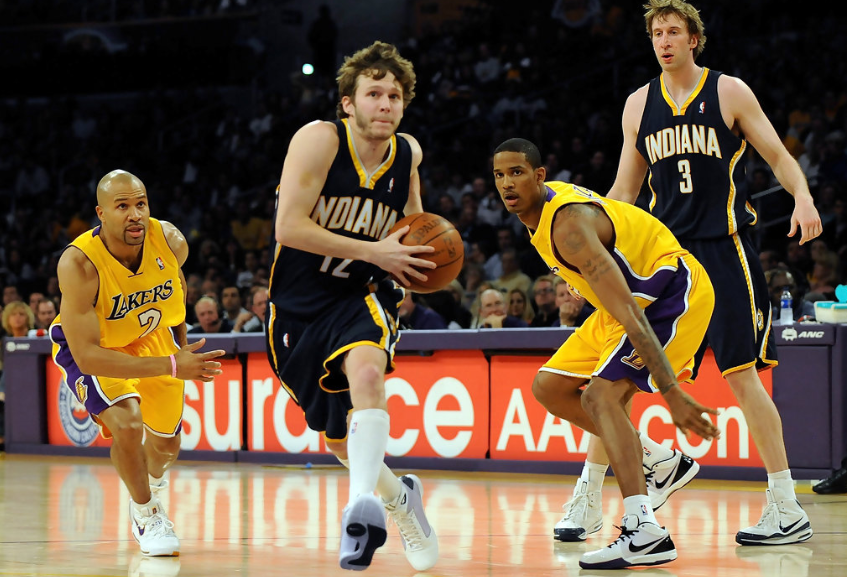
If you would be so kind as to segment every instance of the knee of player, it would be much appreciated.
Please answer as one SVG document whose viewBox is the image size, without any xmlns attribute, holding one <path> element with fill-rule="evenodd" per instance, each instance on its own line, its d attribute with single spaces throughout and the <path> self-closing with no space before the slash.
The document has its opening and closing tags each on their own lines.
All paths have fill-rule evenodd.
<svg viewBox="0 0 847 577">
<path fill-rule="evenodd" d="M 347 374 L 348 380 L 351 384 L 351 387 L 373 389 L 382 389 L 384 386 L 385 372 L 378 366 L 367 362 L 356 367 Z"/>
<path fill-rule="evenodd" d="M 122 443 L 132 443 L 140 445 L 142 441 L 144 433 L 143 423 L 139 415 L 138 417 L 127 417 L 115 423 L 110 423 L 109 428 L 115 441 Z"/>
<path fill-rule="evenodd" d="M 581 396 L 581 403 L 584 410 L 591 416 L 598 414 L 612 403 L 611 392 L 605 382 L 598 382 L 595 378 L 587 388 L 586 388 Z"/>
<path fill-rule="evenodd" d="M 176 435 L 172 437 L 158 437 L 154 445 L 155 450 L 160 454 L 174 459 L 179 453 L 181 441 L 181 435 Z"/>
<path fill-rule="evenodd" d="M 329 450 L 335 455 L 337 459 L 347 466 L 346 462 L 348 459 L 348 454 L 347 449 L 346 440 L 339 441 L 335 440 L 326 439 L 326 445 Z"/>
<path fill-rule="evenodd" d="M 532 384 L 532 391 L 534 398 L 546 408 L 557 394 L 557 392 L 553 386 L 550 378 L 543 372 L 538 372 L 535 377 Z"/>
</svg>

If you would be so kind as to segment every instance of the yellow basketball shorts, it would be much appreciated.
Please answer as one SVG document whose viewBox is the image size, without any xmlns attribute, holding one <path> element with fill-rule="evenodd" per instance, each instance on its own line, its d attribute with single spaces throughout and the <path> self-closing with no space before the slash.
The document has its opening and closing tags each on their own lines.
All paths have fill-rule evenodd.
<svg viewBox="0 0 847 577">
<path fill-rule="evenodd" d="M 172 437 L 180 433 L 184 404 L 184 381 L 168 376 L 123 379 L 97 376 L 82 373 L 70 352 L 61 324 L 51 326 L 50 336 L 53 341 L 53 359 L 62 372 L 66 384 L 83 404 L 94 420 L 100 425 L 103 436 L 109 438 L 111 434 L 97 417 L 108 408 L 125 399 L 134 397 L 140 399 L 143 422 L 148 431 L 159 436 Z M 180 349 L 170 328 L 161 328 L 128 346 L 115 350 L 137 357 L 169 356 Z"/>
<path fill-rule="evenodd" d="M 669 359 L 672 368 L 680 382 L 690 380 L 694 365 L 694 357 L 704 338 L 715 304 L 714 293 L 710 279 L 701 265 L 692 256 L 686 256 L 660 297 L 645 307 L 644 313 Z M 603 309 L 596 311 L 574 332 L 540 370 L 589 380 L 596 376 L 612 381 L 630 379 L 643 392 L 654 392 L 658 389 L 642 359 L 628 339 L 623 326 Z"/>
</svg>

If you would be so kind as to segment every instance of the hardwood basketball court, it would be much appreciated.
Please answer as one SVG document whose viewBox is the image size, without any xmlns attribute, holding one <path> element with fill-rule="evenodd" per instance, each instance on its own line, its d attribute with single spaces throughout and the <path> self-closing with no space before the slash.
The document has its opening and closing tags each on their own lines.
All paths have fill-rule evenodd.
<svg viewBox="0 0 847 577">
<path fill-rule="evenodd" d="M 177 558 L 144 558 L 129 531 L 128 494 L 108 460 L 4 455 L 0 461 L 0 576 L 115 576 L 119 575 L 202 576 L 301 576 L 352 575 L 336 565 L 341 511 L 347 496 L 347 472 L 339 467 L 267 467 L 258 465 L 179 462 L 171 473 L 171 484 L 163 500 L 181 540 L 182 554 Z M 569 499 L 575 478 L 566 476 L 417 471 L 423 481 L 428 517 L 440 536 L 441 561 L 427 573 L 416 573 L 405 560 L 396 527 L 388 523 L 389 539 L 365 574 L 373 576 L 510 576 L 745 577 L 839 577 L 847 575 L 847 496 L 818 496 L 811 492 L 808 481 L 798 483 L 798 497 L 810 517 L 816 534 L 805 544 L 773 547 L 740 547 L 734 543 L 735 532 L 756 522 L 764 506 L 764 483 L 696 480 L 659 510 L 656 518 L 670 529 L 680 559 L 660 567 L 615 571 L 581 571 L 577 562 L 584 551 L 605 546 L 616 537 L 623 506 L 613 477 L 604 486 L 604 528 L 584 543 L 557 543 L 552 538 L 552 528 L 562 515 L 561 505 Z"/>
</svg>

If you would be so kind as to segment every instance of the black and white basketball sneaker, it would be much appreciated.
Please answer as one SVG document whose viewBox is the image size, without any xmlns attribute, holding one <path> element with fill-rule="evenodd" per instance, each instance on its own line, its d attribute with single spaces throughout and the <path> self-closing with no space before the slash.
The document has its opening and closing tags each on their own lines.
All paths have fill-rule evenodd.
<svg viewBox="0 0 847 577">
<path fill-rule="evenodd" d="M 653 510 L 658 510 L 674 492 L 688 484 L 696 475 L 699 471 L 700 467 L 698 463 L 678 450 L 674 450 L 674 456 L 654 464 L 651 468 L 644 467 L 645 476 L 647 483 L 647 488 Z"/>
<path fill-rule="evenodd" d="M 736 534 L 736 542 L 742 545 L 780 545 L 803 542 L 812 537 L 813 533 L 808 516 L 796 499 L 789 498 L 776 488 L 766 490 L 767 504 L 759 521 L 756 525 L 740 531 Z"/>
<path fill-rule="evenodd" d="M 602 549 L 584 554 L 578 563 L 582 569 L 616 569 L 634 566 L 646 566 L 662 564 L 675 560 L 677 556 L 675 546 L 667 530 L 653 523 L 641 523 L 636 515 L 626 515 L 622 518 L 621 527 L 621 535 L 610 545 Z"/>
</svg>

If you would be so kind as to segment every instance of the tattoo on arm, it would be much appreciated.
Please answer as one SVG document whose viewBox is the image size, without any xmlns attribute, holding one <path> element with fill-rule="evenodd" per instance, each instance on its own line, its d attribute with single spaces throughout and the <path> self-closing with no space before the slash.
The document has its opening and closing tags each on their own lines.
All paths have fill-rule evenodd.
<svg viewBox="0 0 847 577">
<path fill-rule="evenodd" d="M 677 384 L 675 374 L 666 355 L 653 330 L 643 313 L 640 309 L 636 311 L 632 311 L 633 315 L 641 330 L 637 331 L 631 331 L 628 336 L 633 345 L 649 369 L 654 379 L 659 385 L 660 392 L 664 394 Z"/>
<path fill-rule="evenodd" d="M 597 253 L 588 258 L 582 267 L 580 267 L 580 271 L 589 283 L 593 283 L 601 281 L 602 277 L 611 271 L 612 267 L 608 258 L 603 258 L 608 255 Z"/>
</svg>

